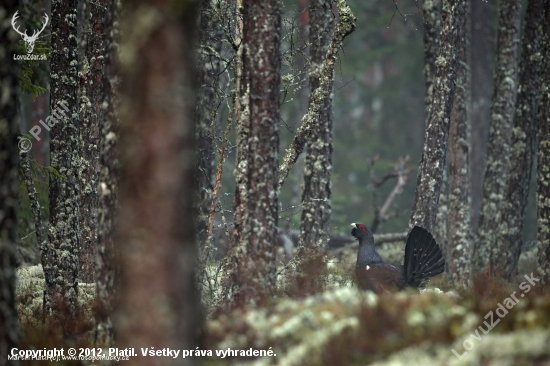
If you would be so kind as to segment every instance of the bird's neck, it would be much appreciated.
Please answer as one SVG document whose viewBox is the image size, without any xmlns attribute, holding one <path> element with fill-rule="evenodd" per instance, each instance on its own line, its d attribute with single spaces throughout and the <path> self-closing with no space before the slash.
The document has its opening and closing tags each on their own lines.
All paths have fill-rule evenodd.
<svg viewBox="0 0 550 366">
<path fill-rule="evenodd" d="M 359 248 L 356 265 L 361 266 L 369 264 L 375 262 L 383 262 L 383 260 L 377 252 L 375 248 L 374 241 L 373 239 L 359 240 Z"/>
</svg>

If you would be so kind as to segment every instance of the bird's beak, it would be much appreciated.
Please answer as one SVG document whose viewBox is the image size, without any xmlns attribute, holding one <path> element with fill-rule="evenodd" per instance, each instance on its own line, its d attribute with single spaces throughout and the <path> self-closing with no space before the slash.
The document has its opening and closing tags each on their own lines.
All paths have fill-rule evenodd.
<svg viewBox="0 0 550 366">
<path fill-rule="evenodd" d="M 356 227 L 356 223 L 352 223 L 350 226 L 355 228 Z"/>
</svg>

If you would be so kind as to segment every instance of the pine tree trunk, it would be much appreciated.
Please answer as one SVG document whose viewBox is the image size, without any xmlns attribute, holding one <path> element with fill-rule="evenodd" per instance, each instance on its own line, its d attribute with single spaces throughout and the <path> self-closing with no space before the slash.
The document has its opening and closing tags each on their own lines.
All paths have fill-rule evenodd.
<svg viewBox="0 0 550 366">
<path fill-rule="evenodd" d="M 539 0 L 528 0 L 523 37 L 519 76 L 519 84 L 515 112 L 514 125 L 511 138 L 510 158 L 508 168 L 509 173 L 501 212 L 500 225 L 498 229 L 494 247 L 498 254 L 491 257 L 491 266 L 495 273 L 502 273 L 507 280 L 513 280 L 517 274 L 517 266 L 522 245 L 523 226 L 528 199 L 532 167 L 535 149 L 540 83 L 542 40 L 542 28 L 544 20 L 544 0 Z"/>
<path fill-rule="evenodd" d="M 199 29 L 198 86 L 196 113 L 196 125 L 195 132 L 197 141 L 198 157 L 198 190 L 199 194 L 198 201 L 198 216 L 197 233 L 199 242 L 201 246 L 205 244 L 208 219 L 212 201 L 212 192 L 214 188 L 214 172 L 215 154 L 213 137 L 216 127 L 215 122 L 219 101 L 218 93 L 217 91 L 221 67 L 220 57 L 222 34 L 219 20 L 214 13 L 214 2 L 210 0 L 201 0 Z"/>
<path fill-rule="evenodd" d="M 436 71 L 436 58 L 439 52 L 439 38 L 441 15 L 441 0 L 426 0 L 423 5 L 424 23 L 424 72 L 426 88 L 425 105 L 426 116 L 429 116 L 429 111 L 433 98 L 433 88 Z"/>
<path fill-rule="evenodd" d="M 517 73 L 518 47 L 520 34 L 521 0 L 501 0 L 499 7 L 499 22 L 495 71 L 493 100 L 487 149 L 482 201 L 476 240 L 474 249 L 473 260 L 474 269 L 479 271 L 487 267 L 491 261 L 491 257 L 498 255 L 498 248 L 495 248 L 495 240 L 500 220 L 501 206 L 505 190 L 508 173 L 508 162 L 510 150 L 510 137 L 513 121 L 517 87 Z"/>
<path fill-rule="evenodd" d="M 418 174 L 416 192 L 411 218 L 411 225 L 419 225 L 433 232 L 436 219 L 438 202 L 442 184 L 443 172 L 445 165 L 450 120 L 456 77 L 456 59 L 458 0 L 442 1 L 442 12 L 439 54 L 436 60 L 436 72 L 434 83 L 433 97 L 430 112 L 427 117 L 424 148 Z"/>
<path fill-rule="evenodd" d="M 0 100 L 0 325 L 0 366 L 11 364 L 7 359 L 12 348 L 19 346 L 19 326 L 16 308 L 15 289 L 16 275 L 15 271 L 16 233 L 16 217 L 19 187 L 18 174 L 18 145 L 17 136 L 19 132 L 17 104 L 19 91 L 18 82 L 19 66 L 17 61 L 13 59 L 13 54 L 17 53 L 18 37 L 7 20 L 0 24 L 0 52 L 7 57 L 0 64 L 0 80 L 2 80 L 3 96 Z M 18 2 L 9 0 L 3 2 L 0 6 L 0 12 L 10 18 L 18 10 Z"/>
<path fill-rule="evenodd" d="M 471 30 L 472 34 L 471 41 L 471 68 L 472 80 L 476 80 L 471 86 L 472 99 L 471 122 L 471 147 L 470 152 L 472 207 L 471 227 L 476 233 L 479 220 L 479 212 L 481 205 L 483 178 L 487 140 L 489 130 L 493 79 L 493 63 L 496 45 L 496 19 L 497 8 L 496 4 L 482 1 L 471 1 L 472 10 L 471 19 L 472 25 Z"/>
<path fill-rule="evenodd" d="M 118 229 L 116 247 L 120 254 L 121 272 L 119 302 L 115 320 L 118 347 L 190 349 L 197 347 L 197 332 L 200 313 L 194 281 L 195 260 L 196 255 L 194 226 L 195 220 L 194 197 L 196 177 L 194 122 L 195 71 L 193 67 L 195 14 L 192 2 L 162 2 L 147 0 L 125 2 L 124 17 L 121 26 L 121 50 L 120 71 L 122 75 L 120 163 L 120 210 L 116 220 Z M 131 360 L 134 365 L 192 365 L 198 362 L 196 358 L 170 359 L 159 357 L 138 357 Z M 135 29 L 141 29 L 141 37 L 135 37 Z"/>
<path fill-rule="evenodd" d="M 322 263 L 318 262 L 318 252 L 326 247 L 330 236 L 329 229 L 331 210 L 331 183 L 333 143 L 332 138 L 332 99 L 333 79 L 328 86 L 329 93 L 327 93 L 316 124 L 312 128 L 311 137 L 307 142 L 307 152 L 305 158 L 303 190 L 301 199 L 302 211 L 300 226 L 299 248 L 296 254 L 297 264 L 297 278 L 292 280 L 300 287 L 300 292 L 304 295 L 321 291 L 324 286 L 322 272 L 325 267 Z M 320 73 L 332 38 L 333 28 L 333 18 L 330 1 L 322 0 L 310 0 L 308 13 L 310 25 L 309 30 L 310 70 L 309 74 L 310 96 L 312 97 L 320 85 Z M 316 101 L 310 100 L 310 106 Z"/>
<path fill-rule="evenodd" d="M 470 53 L 470 21 L 469 0 L 463 0 L 460 5 L 462 9 L 458 36 L 457 55 L 457 85 L 455 93 L 453 112 L 451 122 L 449 141 L 449 213 L 448 218 L 449 240 L 446 252 L 447 269 L 452 283 L 458 286 L 469 285 L 471 261 L 471 233 L 470 216 L 471 212 L 469 152 L 470 154 L 470 119 L 469 115 L 471 102 Z"/>
<path fill-rule="evenodd" d="M 279 51 L 281 39 L 281 5 L 279 0 L 272 0 L 260 2 L 245 0 L 243 4 L 243 31 L 242 76 L 240 84 L 241 115 L 238 119 L 237 134 L 236 188 L 234 213 L 233 252 L 227 264 L 227 285 L 232 296 L 231 303 L 239 306 L 256 301 L 261 303 L 274 292 L 276 281 L 275 240 L 277 232 L 278 206 L 278 147 L 279 141 L 277 124 L 279 119 L 280 59 Z"/>
<path fill-rule="evenodd" d="M 83 54 L 79 59 L 81 67 L 79 76 L 80 86 L 79 90 L 80 146 L 81 161 L 80 172 L 80 226 L 81 230 L 80 243 L 80 265 L 79 280 L 86 283 L 95 283 L 95 267 L 97 252 L 99 199 L 99 172 L 100 168 L 99 157 L 100 140 L 101 136 L 100 123 L 105 112 L 102 107 L 104 96 L 103 78 L 105 70 L 106 28 L 106 13 L 110 0 L 99 0 L 91 4 L 83 2 L 82 14 L 83 26 L 82 39 L 81 43 Z"/>
<path fill-rule="evenodd" d="M 45 315 L 52 315 L 62 321 L 65 317 L 73 317 L 77 306 L 78 290 L 80 224 L 78 171 L 79 163 L 79 129 L 77 95 L 78 84 L 77 79 L 77 1 L 73 0 L 66 1 L 52 0 L 51 41 L 51 111 L 60 110 L 62 116 L 51 129 L 50 154 L 50 165 L 66 178 L 60 179 L 50 179 L 49 203 L 50 207 L 50 220 L 49 243 L 41 249 L 42 261 L 46 282 L 44 301 Z M 61 101 L 69 109 L 65 111 L 58 105 Z M 58 310 L 66 306 L 67 314 Z"/>
<path fill-rule="evenodd" d="M 105 66 L 103 74 L 103 84 L 104 110 L 100 124 L 101 141 L 99 146 L 100 160 L 99 183 L 100 187 L 99 204 L 96 281 L 96 295 L 98 307 L 96 314 L 96 324 L 95 345 L 111 345 L 114 334 L 110 316 L 114 307 L 115 285 L 115 263 L 114 232 L 117 207 L 118 173 L 119 169 L 117 149 L 119 136 L 119 123 L 117 111 L 118 99 L 116 95 L 118 87 L 115 81 L 117 70 L 118 29 L 120 9 L 120 0 L 109 0 L 106 6 L 108 10 L 104 24 L 105 40 Z"/>
<path fill-rule="evenodd" d="M 303 209 L 301 218 L 300 233 L 300 246 L 324 248 L 329 238 L 329 223 L 331 211 L 331 182 L 333 145 L 332 140 L 332 81 L 329 87 L 331 91 L 326 97 L 317 122 L 313 129 L 311 138 L 307 143 L 307 153 L 305 161 L 302 200 Z M 320 72 L 332 38 L 333 26 L 333 18 L 330 1 L 324 0 L 311 0 L 309 4 L 310 36 L 310 75 L 309 79 L 310 91 L 312 95 L 320 84 Z"/>
<path fill-rule="evenodd" d="M 543 31 L 543 45 L 542 58 L 545 62 L 541 74 L 541 92 L 539 122 L 538 128 L 537 169 L 537 208 L 538 216 L 537 225 L 538 257 L 539 273 L 542 277 L 541 281 L 546 288 L 550 288 L 550 181 L 550 61 L 550 21 L 550 2 L 546 1 L 544 12 L 544 19 L 542 23 Z"/>
</svg>

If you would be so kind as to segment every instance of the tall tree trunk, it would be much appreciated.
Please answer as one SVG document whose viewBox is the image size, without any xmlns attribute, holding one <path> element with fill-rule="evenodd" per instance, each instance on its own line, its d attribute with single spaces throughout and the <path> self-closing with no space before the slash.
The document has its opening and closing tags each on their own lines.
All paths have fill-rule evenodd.
<svg viewBox="0 0 550 366">
<path fill-rule="evenodd" d="M 215 123 L 219 102 L 218 91 L 216 90 L 219 86 L 219 77 L 221 69 L 220 54 L 222 43 L 222 31 L 219 20 L 214 12 L 213 0 L 202 0 L 200 7 L 199 34 L 198 81 L 198 88 L 196 108 L 196 124 L 195 133 L 197 141 L 198 155 L 198 189 L 199 195 L 197 204 L 198 208 L 197 236 L 201 246 L 205 245 L 208 219 L 212 201 L 212 192 L 214 188 L 214 171 L 215 155 L 213 138 L 216 127 Z"/>
<path fill-rule="evenodd" d="M 540 110 L 538 130 L 537 171 L 537 208 L 538 216 L 537 225 L 538 257 L 539 273 L 542 278 L 541 282 L 544 284 L 545 288 L 550 288 L 550 181 L 550 61 L 550 19 L 550 1 L 546 1 L 544 12 L 544 19 L 542 23 L 543 31 L 543 44 L 542 59 L 546 61 L 541 71 L 541 89 Z"/>
<path fill-rule="evenodd" d="M 99 192 L 99 172 L 100 168 L 99 157 L 100 140 L 101 136 L 100 123 L 105 112 L 102 107 L 104 96 L 103 78 L 105 70 L 106 28 L 106 13 L 110 0 L 98 0 L 92 4 L 83 2 L 81 20 L 83 20 L 81 48 L 83 55 L 79 58 L 80 68 L 79 80 L 80 146 L 81 161 L 80 170 L 80 226 L 81 230 L 80 243 L 80 265 L 79 280 L 86 283 L 95 283 L 95 267 L 97 252 L 98 226 Z"/>
<path fill-rule="evenodd" d="M 237 134 L 236 188 L 234 213 L 233 252 L 228 263 L 228 278 L 232 299 L 232 303 L 238 306 L 256 301 L 261 302 L 273 293 L 276 283 L 275 243 L 278 215 L 278 134 L 280 77 L 281 5 L 279 0 L 270 0 L 261 2 L 243 0 L 243 26 L 242 75 L 240 83 L 241 115 L 238 119 Z"/>
<path fill-rule="evenodd" d="M 446 157 L 450 119 L 455 88 L 456 70 L 456 52 L 459 3 L 458 0 L 443 0 L 442 10 L 439 55 L 436 60 L 436 70 L 432 103 L 426 122 L 426 130 L 424 148 L 418 174 L 416 192 L 411 219 L 411 225 L 419 225 L 430 231 L 434 228 Z"/>
<path fill-rule="evenodd" d="M 455 93 L 454 104 L 450 130 L 449 143 L 449 214 L 448 218 L 449 240 L 446 251 L 447 269 L 452 283 L 458 286 L 469 285 L 471 261 L 471 233 L 470 216 L 471 212 L 469 152 L 470 152 L 470 119 L 469 115 L 471 102 L 470 53 L 470 10 L 469 0 L 462 0 L 460 4 L 462 8 L 458 37 L 457 54 L 457 87 Z"/>
<path fill-rule="evenodd" d="M 479 220 L 479 212 L 481 205 L 482 189 L 487 140 L 489 130 L 493 84 L 493 64 L 496 46 L 496 22 L 497 2 L 471 1 L 472 10 L 471 17 L 472 26 L 471 49 L 471 68 L 472 80 L 476 80 L 471 86 L 472 97 L 471 124 L 471 143 L 470 158 L 472 201 L 472 213 L 471 224 L 473 232 L 476 232 Z"/>
<path fill-rule="evenodd" d="M 307 246 L 324 247 L 329 240 L 329 223 L 331 211 L 331 182 L 333 145 L 332 140 L 332 81 L 329 87 L 330 92 L 326 97 L 317 122 L 312 131 L 312 137 L 307 143 L 307 152 L 304 170 L 304 182 L 302 198 L 303 208 L 300 227 L 300 246 Z M 309 7 L 310 33 L 310 74 L 309 81 L 311 97 L 320 86 L 320 72 L 331 41 L 333 29 L 333 19 L 330 0 L 310 0 Z M 310 105 L 315 102 L 310 101 Z"/>
<path fill-rule="evenodd" d="M 122 74 L 120 184 L 120 210 L 117 220 L 118 233 L 116 245 L 121 255 L 120 301 L 115 320 L 115 326 L 119 347 L 193 349 L 197 346 L 197 323 L 200 315 L 194 282 L 195 232 L 194 188 L 195 184 L 194 115 L 194 84 L 195 74 L 192 66 L 195 11 L 193 2 L 161 2 L 149 0 L 133 0 L 125 3 L 124 18 L 121 27 L 121 51 L 120 70 Z M 197 362 L 195 358 L 173 359 L 158 357 L 138 357 L 131 362 L 137 365 L 191 365 Z M 135 29 L 141 29 L 140 37 L 135 37 Z"/>
<path fill-rule="evenodd" d="M 434 83 L 436 72 L 436 59 L 439 53 L 439 38 L 441 15 L 441 0 L 426 0 L 423 5 L 424 23 L 424 72 L 426 88 L 425 105 L 426 116 L 428 116 L 431 104 L 433 99 Z"/>
<path fill-rule="evenodd" d="M 6 57 L 0 64 L 0 80 L 2 80 L 3 96 L 0 100 L 0 325 L 0 366 L 11 364 L 7 359 L 11 348 L 18 347 L 19 339 L 18 330 L 19 326 L 17 313 L 15 307 L 15 286 L 16 276 L 15 272 L 16 230 L 16 217 L 18 197 L 18 146 L 17 136 L 19 132 L 17 107 L 19 90 L 18 85 L 19 68 L 12 55 L 17 53 L 18 36 L 12 29 L 9 22 L 5 21 L 0 24 L 0 50 Z M 4 14 L 4 18 L 12 17 L 18 9 L 18 1 L 6 0 L 0 6 L 0 12 Z"/>
<path fill-rule="evenodd" d="M 116 81 L 117 69 L 117 57 L 119 29 L 120 0 L 108 0 L 105 5 L 108 11 L 105 15 L 105 21 L 102 27 L 102 32 L 105 32 L 105 65 L 102 77 L 103 84 L 104 110 L 101 116 L 100 125 L 101 138 L 99 147 L 100 159 L 99 184 L 100 188 L 99 203 L 96 281 L 96 300 L 98 307 L 96 314 L 96 324 L 95 345 L 112 345 L 113 333 L 113 327 L 110 316 L 114 308 L 115 284 L 115 259 L 114 236 L 115 220 L 117 209 L 117 186 L 119 166 L 118 161 L 117 147 L 119 138 L 118 103 L 116 96 L 118 89 L 118 85 Z"/>
<path fill-rule="evenodd" d="M 519 77 L 519 84 L 515 112 L 514 125 L 511 138 L 510 158 L 508 168 L 509 173 L 504 198 L 502 205 L 500 223 L 494 244 L 494 248 L 498 254 L 491 257 L 491 266 L 495 273 L 502 273 L 507 280 L 513 280 L 517 274 L 517 266 L 522 245 L 523 227 L 528 198 L 535 147 L 539 100 L 542 41 L 542 30 L 544 19 L 544 0 L 528 0 L 523 35 Z"/>
<path fill-rule="evenodd" d="M 441 15 L 441 0 L 428 0 L 423 3 L 424 25 L 424 72 L 426 88 L 425 101 L 425 115 L 428 116 L 433 98 L 434 82 L 436 71 L 436 60 L 439 50 L 439 38 Z M 448 168 L 443 169 L 443 176 L 434 230 L 433 235 L 445 251 L 447 238 L 448 202 Z"/>
<path fill-rule="evenodd" d="M 482 203 L 473 257 L 474 269 L 479 271 L 487 267 L 493 256 L 497 256 L 499 248 L 495 248 L 495 240 L 500 220 L 501 205 L 505 191 L 508 172 L 508 162 L 510 150 L 510 136 L 513 122 L 517 88 L 517 75 L 518 47 L 520 35 L 521 9 L 521 0 L 502 0 L 499 5 L 498 35 L 493 99 L 485 168 Z"/>
<path fill-rule="evenodd" d="M 53 315 L 62 321 L 66 317 L 73 317 L 77 306 L 78 290 L 80 224 L 78 171 L 79 163 L 79 129 L 77 95 L 78 84 L 77 79 L 77 0 L 52 0 L 51 41 L 51 111 L 61 110 L 57 103 L 63 102 L 68 110 L 51 128 L 50 155 L 50 163 L 65 179 L 50 179 L 49 203 L 50 207 L 50 221 L 49 242 L 41 251 L 46 283 L 44 301 L 45 315 Z M 65 306 L 69 314 L 64 314 L 65 310 L 61 311 Z"/>
</svg>

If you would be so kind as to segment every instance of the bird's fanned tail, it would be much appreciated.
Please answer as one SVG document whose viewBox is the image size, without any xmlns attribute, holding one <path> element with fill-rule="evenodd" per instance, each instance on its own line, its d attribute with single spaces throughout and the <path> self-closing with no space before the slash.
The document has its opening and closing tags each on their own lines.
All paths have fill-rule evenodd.
<svg viewBox="0 0 550 366">
<path fill-rule="evenodd" d="M 421 288 L 425 286 L 431 277 L 443 272 L 445 267 L 445 263 L 441 249 L 429 231 L 416 225 L 408 235 L 405 249 L 404 270 L 405 282 L 412 287 Z"/>
</svg>

